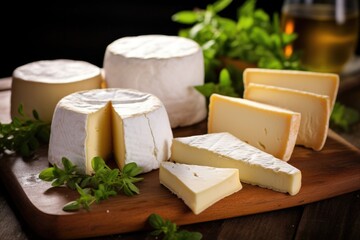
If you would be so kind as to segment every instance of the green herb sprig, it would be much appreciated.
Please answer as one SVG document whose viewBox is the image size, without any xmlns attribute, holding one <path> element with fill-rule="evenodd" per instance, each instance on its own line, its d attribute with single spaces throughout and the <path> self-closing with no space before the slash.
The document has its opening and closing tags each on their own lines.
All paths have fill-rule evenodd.
<svg viewBox="0 0 360 240">
<path fill-rule="evenodd" d="M 150 235 L 155 236 L 163 236 L 162 240 L 198 240 L 202 239 L 202 234 L 198 232 L 192 232 L 185 230 L 180 230 L 177 225 L 169 220 L 165 220 L 159 215 L 154 213 L 149 216 L 148 221 L 151 226 L 155 229 L 150 234 Z"/>
<path fill-rule="evenodd" d="M 56 187 L 64 185 L 73 190 L 77 190 L 80 195 L 79 198 L 66 204 L 63 208 L 64 211 L 76 211 L 82 208 L 89 210 L 90 205 L 95 202 L 99 203 L 101 201 L 107 199 L 112 196 L 114 196 L 121 192 L 128 196 L 132 196 L 140 193 L 138 187 L 134 184 L 143 180 L 143 178 L 137 176 L 142 172 L 142 168 L 137 166 L 134 162 L 126 164 L 122 170 L 117 168 L 113 169 L 110 168 L 101 157 L 94 157 L 91 162 L 94 173 L 91 175 L 80 173 L 76 166 L 68 158 L 62 157 L 63 170 L 55 164 L 51 167 L 45 169 L 40 172 L 39 178 L 44 181 L 52 182 L 52 186 Z"/>
<path fill-rule="evenodd" d="M 189 38 L 195 41 L 202 47 L 205 64 L 205 82 L 218 82 L 218 70 L 222 67 L 221 57 L 226 57 L 239 60 L 247 63 L 251 63 L 261 68 L 282 69 L 302 69 L 300 61 L 299 53 L 295 52 L 290 56 L 286 56 L 284 52 L 285 47 L 293 42 L 297 37 L 296 33 L 286 34 L 281 29 L 278 13 L 275 13 L 272 18 L 262 9 L 256 8 L 256 0 L 247 0 L 238 10 L 236 19 L 232 19 L 220 16 L 220 12 L 227 8 L 232 2 L 232 0 L 218 0 L 211 4 L 207 5 L 206 9 L 200 9 L 179 11 L 172 16 L 172 21 L 185 25 L 191 25 L 190 27 L 180 29 L 178 35 L 184 37 Z"/>
<path fill-rule="evenodd" d="M 49 142 L 51 124 L 47 122 L 42 121 L 39 116 L 36 110 L 32 111 L 33 118 L 31 118 L 24 113 L 23 105 L 20 104 L 18 108 L 19 117 L 14 117 L 10 123 L 0 123 L 0 154 L 10 154 L 15 152 L 19 154 L 24 157 L 28 157 L 33 155 L 36 150 L 41 144 L 45 144 Z"/>
<path fill-rule="evenodd" d="M 351 107 L 345 105 L 337 101 L 334 106 L 333 110 L 330 117 L 330 126 L 344 132 L 349 132 L 354 125 L 360 121 L 360 115 L 359 111 Z"/>
</svg>

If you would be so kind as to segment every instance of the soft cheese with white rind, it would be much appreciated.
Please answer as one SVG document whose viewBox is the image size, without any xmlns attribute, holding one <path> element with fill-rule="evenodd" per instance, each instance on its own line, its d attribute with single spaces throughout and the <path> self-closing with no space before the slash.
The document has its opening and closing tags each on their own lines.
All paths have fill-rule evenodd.
<svg viewBox="0 0 360 240">
<path fill-rule="evenodd" d="M 259 186 L 292 195 L 296 195 L 300 191 L 301 185 L 301 171 L 288 163 L 276 158 L 271 155 L 260 150 L 240 140 L 229 133 L 224 132 L 222 133 L 217 133 L 198 135 L 187 137 L 178 137 L 173 139 L 171 151 L 171 160 L 178 163 L 199 165 L 208 166 L 219 168 L 235 168 L 239 170 L 239 175 L 241 182 Z"/>
<path fill-rule="evenodd" d="M 288 162 L 293 152 L 298 134 L 301 117 L 300 113 L 274 106 L 240 98 L 224 96 L 217 94 L 212 94 L 210 98 L 208 124 L 208 133 L 224 132 L 228 132 L 245 142 L 280 159 Z"/>
<path fill-rule="evenodd" d="M 91 166 L 91 159 L 96 156 L 108 158 L 113 154 L 118 165 L 121 169 L 126 163 L 134 162 L 146 172 L 159 168 L 161 162 L 169 159 L 171 143 L 173 136 L 166 110 L 160 100 L 151 94 L 129 89 L 112 89 L 111 88 L 76 92 L 61 99 L 56 107 L 51 127 L 48 158 L 50 163 L 60 164 L 62 157 L 66 157 L 79 167 L 82 172 L 91 173 L 93 170 Z"/>
<path fill-rule="evenodd" d="M 229 168 L 217 168 L 205 166 L 191 165 L 168 162 L 162 162 L 159 171 L 159 179 L 161 184 L 162 184 L 184 201 L 187 206 L 192 210 L 194 214 L 199 214 L 217 202 L 226 197 L 242 189 L 241 183 L 239 179 L 239 172 L 237 169 Z"/>
<path fill-rule="evenodd" d="M 329 126 L 330 110 L 330 100 L 328 96 L 316 94 L 309 92 L 290 89 L 259 84 L 250 83 L 244 91 L 244 99 L 246 99 L 281 107 L 297 112 L 301 113 L 301 122 L 296 144 L 305 146 L 314 150 L 319 151 L 323 148 L 326 140 Z"/>
<path fill-rule="evenodd" d="M 32 117 L 32 111 L 35 110 L 39 113 L 41 119 L 47 122 L 51 122 L 55 106 L 61 98 L 67 95 L 77 91 L 95 89 L 101 88 L 102 79 L 101 70 L 99 67 L 84 61 L 65 59 L 56 59 L 54 60 L 43 60 L 29 63 L 15 69 L 12 76 L 11 112 L 12 117 L 18 116 L 18 108 L 21 103 L 26 114 Z"/>
<path fill-rule="evenodd" d="M 172 128 L 194 124 L 206 118 L 207 112 L 205 97 L 197 91 L 193 86 L 204 85 L 204 61 L 201 47 L 193 40 L 177 36 L 155 35 L 141 35 L 139 36 L 124 37 L 116 40 L 107 46 L 104 58 L 104 68 L 106 84 L 110 87 L 130 88 L 151 93 L 158 97 L 163 103 L 167 110 Z"/>
<path fill-rule="evenodd" d="M 252 68 L 248 68 L 244 70 L 243 75 L 244 89 L 251 83 L 255 83 L 281 87 L 289 88 L 297 90 L 306 91 L 322 95 L 327 95 L 330 99 L 330 109 L 332 110 L 335 103 L 338 91 L 339 85 L 339 75 L 334 73 L 323 73 L 306 71 L 294 70 L 284 70 L 268 69 Z"/>
</svg>

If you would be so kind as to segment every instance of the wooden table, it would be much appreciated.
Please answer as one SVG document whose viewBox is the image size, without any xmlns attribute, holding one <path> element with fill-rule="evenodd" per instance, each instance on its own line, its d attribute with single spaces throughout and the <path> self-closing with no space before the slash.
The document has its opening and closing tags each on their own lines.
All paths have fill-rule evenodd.
<svg viewBox="0 0 360 240">
<path fill-rule="evenodd" d="M 201 232 L 204 240 L 213 239 L 360 239 L 360 190 L 313 203 L 284 209 L 245 216 L 188 225 L 179 226 L 182 229 Z M 5 189 L 6 182 L 0 182 L 0 239 L 6 240 L 9 239 L 19 240 L 28 239 L 41 239 L 34 232 L 25 222 L 18 210 L 9 194 Z M 4 111 L 8 111 L 8 102 L 10 94 L 10 79 L 0 80 L 0 117 Z M 148 231 L 137 232 L 91 238 L 94 239 L 154 239 L 148 236 L 149 232 Z M 2 122 L 10 119 L 1 119 Z M 355 80 L 360 80 L 360 77 Z"/>
</svg>

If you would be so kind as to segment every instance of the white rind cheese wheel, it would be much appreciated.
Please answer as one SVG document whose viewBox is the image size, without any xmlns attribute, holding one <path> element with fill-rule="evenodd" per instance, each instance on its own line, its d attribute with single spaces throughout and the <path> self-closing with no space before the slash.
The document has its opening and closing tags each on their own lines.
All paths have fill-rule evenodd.
<svg viewBox="0 0 360 240">
<path fill-rule="evenodd" d="M 54 60 L 42 60 L 26 64 L 15 69 L 12 76 L 11 112 L 12 117 L 18 116 L 18 108 L 21 103 L 24 108 L 24 112 L 32 117 L 32 111 L 35 110 L 39 113 L 41 119 L 47 122 L 51 121 L 55 107 L 59 100 L 63 97 L 71 93 L 78 91 L 100 88 L 102 82 L 101 69 L 94 65 L 83 61 L 63 59 L 58 59 Z"/>
<path fill-rule="evenodd" d="M 134 90 L 108 88 L 77 92 L 69 95 L 60 100 L 56 107 L 51 127 L 48 158 L 50 163 L 60 165 L 62 157 L 66 157 L 79 167 L 80 171 L 90 174 L 93 170 L 91 166 L 92 157 L 99 156 L 107 160 L 113 154 L 120 169 L 127 163 L 134 162 L 146 172 L 159 168 L 160 162 L 170 159 L 170 149 L 173 136 L 166 110 L 161 101 L 155 95 Z"/>
<path fill-rule="evenodd" d="M 194 124 L 206 118 L 207 113 L 205 97 L 197 91 L 193 86 L 204 85 L 204 63 L 202 51 L 200 47 L 195 41 L 185 38 L 176 36 L 154 35 L 141 35 L 143 36 L 127 37 L 121 38 L 113 42 L 107 46 L 104 59 L 104 68 L 106 84 L 110 87 L 130 88 L 154 94 L 163 102 L 167 110 L 172 128 Z"/>
</svg>

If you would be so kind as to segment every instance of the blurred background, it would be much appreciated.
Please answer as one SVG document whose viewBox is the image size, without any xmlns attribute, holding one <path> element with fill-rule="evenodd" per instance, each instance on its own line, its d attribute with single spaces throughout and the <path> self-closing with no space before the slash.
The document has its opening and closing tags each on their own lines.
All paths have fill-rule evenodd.
<svg viewBox="0 0 360 240">
<path fill-rule="evenodd" d="M 2 7 L 0 17 L 1 38 L 0 51 L 0 78 L 11 76 L 13 70 L 17 67 L 30 62 L 39 60 L 64 58 L 88 61 L 102 68 L 105 50 L 108 44 L 121 37 L 148 34 L 158 34 L 177 35 L 179 30 L 185 26 L 171 20 L 171 16 L 175 13 L 182 10 L 191 10 L 195 8 L 206 8 L 206 5 L 215 2 L 207 0 L 157 0 L 149 1 L 141 0 L 123 1 L 117 0 L 89 1 L 54 1 L 41 2 L 33 1 L 10 1 L 7 7 Z M 256 6 L 263 9 L 272 16 L 273 11 L 280 13 L 283 0 L 257 0 Z M 235 18 L 238 7 L 243 4 L 245 0 L 234 0 L 220 15 L 226 17 Z M 359 43 L 355 53 L 360 54 Z"/>
</svg>

